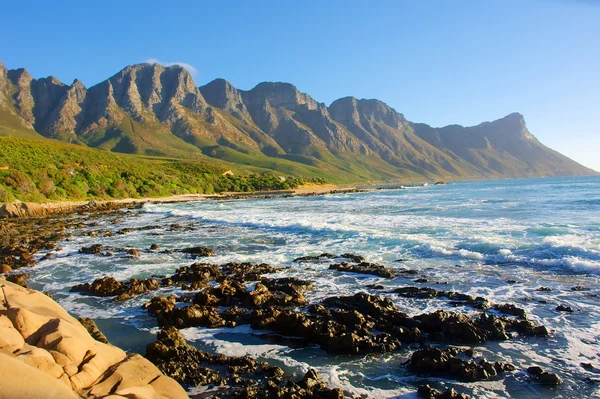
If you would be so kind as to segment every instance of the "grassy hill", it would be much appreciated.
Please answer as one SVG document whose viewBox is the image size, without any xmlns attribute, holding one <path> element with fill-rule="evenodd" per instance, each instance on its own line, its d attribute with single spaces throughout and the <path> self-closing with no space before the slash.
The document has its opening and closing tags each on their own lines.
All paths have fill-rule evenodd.
<svg viewBox="0 0 600 399">
<path fill-rule="evenodd" d="M 78 200 L 159 197 L 182 194 L 197 194 L 227 191 L 247 191 L 294 188 L 306 181 L 317 182 L 323 180 L 313 177 L 304 178 L 288 177 L 285 182 L 268 170 L 257 168 L 240 168 L 225 162 L 196 160 L 180 160 L 113 153 L 53 140 L 22 138 L 28 133 L 15 130 L 13 134 L 21 137 L 0 136 L 0 202 L 8 202 L 16 200 L 39 202 L 57 200 Z M 234 170 L 234 175 L 222 175 L 225 170 Z"/>
</svg>

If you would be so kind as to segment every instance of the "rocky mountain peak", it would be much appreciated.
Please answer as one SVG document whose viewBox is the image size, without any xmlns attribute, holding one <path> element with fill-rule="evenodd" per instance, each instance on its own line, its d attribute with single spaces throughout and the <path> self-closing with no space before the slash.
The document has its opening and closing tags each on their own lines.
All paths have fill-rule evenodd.
<svg viewBox="0 0 600 399">
<path fill-rule="evenodd" d="M 205 100 L 213 106 L 229 112 L 238 119 L 245 121 L 249 121 L 250 117 L 247 108 L 243 101 L 241 93 L 229 82 L 223 79 L 216 79 L 199 88 Z"/>
<path fill-rule="evenodd" d="M 357 99 L 353 97 L 346 97 L 335 101 L 329 106 L 329 112 L 335 120 L 341 123 L 346 123 L 352 121 L 356 121 L 363 119 L 373 122 L 380 122 L 398 129 L 402 124 L 406 123 L 404 116 L 380 100 L 372 99 Z"/>
<path fill-rule="evenodd" d="M 29 85 L 33 79 L 27 70 L 23 68 L 18 68 L 20 69 L 8 70 L 7 76 L 10 80 L 14 84 L 18 86 Z"/>
<path fill-rule="evenodd" d="M 262 102 L 266 102 L 273 107 L 281 107 L 293 110 L 300 106 L 303 106 L 310 110 L 314 110 L 318 108 L 318 102 L 308 95 L 299 91 L 295 86 L 289 83 L 279 82 L 262 82 L 250 90 L 242 93 L 243 101 L 249 101 L 253 103 Z"/>
</svg>

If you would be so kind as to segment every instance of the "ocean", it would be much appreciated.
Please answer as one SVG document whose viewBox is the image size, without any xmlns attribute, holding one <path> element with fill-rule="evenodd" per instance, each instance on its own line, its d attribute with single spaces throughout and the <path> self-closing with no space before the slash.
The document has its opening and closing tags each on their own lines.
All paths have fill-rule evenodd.
<svg viewBox="0 0 600 399">
<path fill-rule="evenodd" d="M 273 277 L 291 276 L 313 281 L 315 288 L 304 295 L 312 304 L 334 295 L 349 295 L 362 291 L 390 298 L 400 310 L 412 316 L 441 309 L 456 310 L 445 300 L 404 298 L 390 292 L 394 288 L 405 286 L 429 287 L 482 296 L 495 303 L 512 303 L 526 310 L 531 319 L 551 329 L 550 337 L 521 337 L 474 347 L 476 355 L 492 361 L 510 362 L 518 369 L 493 382 L 463 383 L 441 378 L 427 378 L 408 372 L 404 364 L 414 349 L 407 346 L 396 352 L 366 356 L 331 355 L 314 346 L 298 345 L 243 325 L 235 328 L 188 328 L 181 331 L 187 340 L 203 350 L 230 355 L 247 355 L 279 365 L 291 374 L 300 375 L 309 368 L 316 368 L 327 382 L 356 395 L 379 398 L 416 398 L 415 387 L 426 382 L 439 387 L 451 387 L 478 398 L 561 398 L 600 397 L 600 177 L 558 178 L 455 182 L 445 185 L 431 185 L 349 194 L 330 194 L 325 196 L 159 204 L 148 204 L 119 221 L 101 219 L 92 229 L 148 228 L 108 237 L 75 236 L 58 244 L 62 248 L 54 259 L 42 260 L 31 271 L 31 287 L 48 292 L 73 315 L 94 318 L 111 342 L 124 349 L 144 353 L 145 344 L 153 341 L 157 322 L 140 306 L 154 295 L 182 294 L 177 288 L 164 288 L 118 304 L 110 298 L 97 298 L 69 292 L 71 287 L 109 274 L 119 280 L 172 274 L 177 268 L 194 262 L 185 254 L 142 251 L 140 258 L 91 256 L 78 253 L 79 248 L 93 244 L 146 249 L 156 242 L 165 250 L 203 245 L 215 249 L 217 255 L 206 260 L 218 264 L 229 262 L 264 262 L 285 268 Z M 401 275 L 391 279 L 328 270 L 328 264 L 293 263 L 293 258 L 323 253 L 354 253 L 391 268 L 417 270 L 418 276 Z M 564 383 L 557 388 L 546 388 L 529 381 L 525 369 L 536 364 L 563 377 Z M 575 312 L 558 312 L 557 305 L 570 306 Z M 373 291 L 368 285 L 381 284 L 386 289 Z M 583 368 L 581 363 L 592 363 L 593 369 Z M 552 291 L 538 291 L 543 286 Z"/>
</svg>

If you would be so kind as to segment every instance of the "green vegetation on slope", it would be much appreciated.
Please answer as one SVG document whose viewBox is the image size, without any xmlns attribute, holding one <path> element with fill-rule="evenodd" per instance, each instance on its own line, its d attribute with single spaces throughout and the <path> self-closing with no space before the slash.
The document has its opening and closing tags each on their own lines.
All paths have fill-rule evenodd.
<svg viewBox="0 0 600 399">
<path fill-rule="evenodd" d="M 294 188 L 304 183 L 303 178 L 289 177 L 284 180 L 270 173 L 259 174 L 251 173 L 242 176 L 222 175 L 227 165 L 196 161 L 173 160 L 118 154 L 50 140 L 31 140 L 19 138 L 0 137 L 0 202 L 8 202 L 16 200 L 39 202 L 51 200 L 78 200 L 156 197 L 183 194 L 196 194 L 232 191 L 250 191 Z M 309 182 L 323 182 L 323 179 L 308 178 Z"/>
</svg>

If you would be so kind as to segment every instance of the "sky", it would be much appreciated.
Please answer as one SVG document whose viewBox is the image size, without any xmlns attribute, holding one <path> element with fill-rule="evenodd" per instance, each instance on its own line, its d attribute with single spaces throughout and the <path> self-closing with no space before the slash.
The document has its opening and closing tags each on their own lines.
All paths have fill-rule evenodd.
<svg viewBox="0 0 600 399">
<path fill-rule="evenodd" d="M 76 77 L 89 87 L 115 74 L 126 66 L 146 61 L 184 64 L 191 71 L 198 87 L 216 78 L 224 78 L 240 89 L 249 90 L 261 81 L 280 81 L 293 83 L 298 89 L 327 104 L 340 97 L 378 98 L 404 114 L 408 120 L 442 126 L 451 124 L 472 125 L 500 118 L 512 112 L 522 113 L 531 132 L 545 144 L 589 167 L 600 171 L 600 0 L 428 0 L 412 1 L 394 0 L 216 1 L 208 2 L 188 0 L 171 1 L 132 0 L 74 1 L 21 0 L 3 3 L 0 30 L 0 60 L 10 69 L 24 67 L 35 77 L 55 76 L 69 85 Z"/>
</svg>

